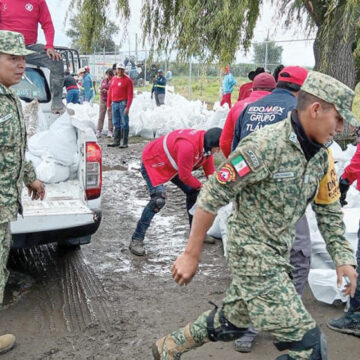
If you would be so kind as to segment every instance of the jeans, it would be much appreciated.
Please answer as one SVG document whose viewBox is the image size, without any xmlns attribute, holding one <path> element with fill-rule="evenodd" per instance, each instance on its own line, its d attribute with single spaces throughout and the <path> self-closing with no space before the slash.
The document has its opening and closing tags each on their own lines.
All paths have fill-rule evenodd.
<svg viewBox="0 0 360 360">
<path fill-rule="evenodd" d="M 155 215 L 159 211 L 154 204 L 155 198 L 162 198 L 165 203 L 166 193 L 164 185 L 152 186 L 150 179 L 143 164 L 141 164 L 141 173 L 146 182 L 150 195 L 151 199 L 145 207 L 139 220 L 136 228 L 133 234 L 132 239 L 140 240 L 144 240 L 146 232 L 152 220 Z M 192 221 L 192 215 L 190 215 L 188 211 L 192 208 L 196 201 L 198 193 L 198 190 L 191 187 L 187 185 L 180 180 L 178 176 L 176 176 L 170 181 L 182 190 L 186 195 L 186 209 L 187 209 L 190 226 Z"/>
<path fill-rule="evenodd" d="M 126 100 L 122 101 L 116 102 L 112 102 L 112 116 L 114 129 L 128 130 L 129 128 L 129 116 L 124 114 L 125 109 L 127 104 Z"/>
<path fill-rule="evenodd" d="M 64 80 L 64 66 L 62 60 L 54 60 L 49 58 L 46 52 L 44 45 L 40 44 L 35 44 L 26 46 L 30 50 L 36 51 L 36 53 L 26 56 L 26 61 L 30 64 L 46 67 L 50 70 L 50 87 L 53 99 L 52 106 L 56 108 L 63 108 L 62 97 L 63 88 Z"/>
<path fill-rule="evenodd" d="M 67 91 L 67 98 L 66 96 L 67 103 L 72 103 L 77 104 L 81 103 L 79 101 L 79 90 L 75 89 L 69 89 L 71 90 Z"/>
</svg>

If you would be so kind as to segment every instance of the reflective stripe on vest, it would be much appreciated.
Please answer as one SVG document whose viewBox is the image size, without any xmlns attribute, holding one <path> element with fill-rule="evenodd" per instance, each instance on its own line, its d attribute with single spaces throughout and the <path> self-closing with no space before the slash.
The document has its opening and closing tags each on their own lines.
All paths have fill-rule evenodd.
<svg viewBox="0 0 360 360">
<path fill-rule="evenodd" d="M 167 145 L 167 141 L 168 133 L 165 137 L 164 135 L 163 144 L 163 148 L 166 155 L 173 168 L 177 171 L 178 171 L 178 167 L 175 161 L 171 155 L 168 149 Z"/>
</svg>

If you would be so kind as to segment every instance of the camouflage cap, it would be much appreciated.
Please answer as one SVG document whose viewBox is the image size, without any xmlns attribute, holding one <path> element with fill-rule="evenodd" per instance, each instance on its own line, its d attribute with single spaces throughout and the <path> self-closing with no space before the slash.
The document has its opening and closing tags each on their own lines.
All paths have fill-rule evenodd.
<svg viewBox="0 0 360 360">
<path fill-rule="evenodd" d="M 301 89 L 302 90 L 311 94 L 329 103 L 333 104 L 337 111 L 346 122 L 353 126 L 358 127 L 360 126 L 360 122 L 351 111 L 353 101 L 355 94 L 353 90 L 341 82 L 330 76 L 316 71 L 310 71 Z"/>
<path fill-rule="evenodd" d="M 8 31 L 2 30 L 0 30 L 0 53 L 4 53 L 6 54 L 23 56 L 28 55 L 35 53 L 36 52 L 26 49 L 23 35 L 17 32 Z"/>
</svg>

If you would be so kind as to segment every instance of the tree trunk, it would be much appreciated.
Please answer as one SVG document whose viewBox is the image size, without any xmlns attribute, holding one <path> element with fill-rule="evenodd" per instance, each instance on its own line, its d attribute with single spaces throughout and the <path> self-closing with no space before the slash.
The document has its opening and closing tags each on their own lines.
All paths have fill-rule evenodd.
<svg viewBox="0 0 360 360">
<path fill-rule="evenodd" d="M 323 23 L 319 25 L 314 44 L 315 66 L 314 70 L 323 72 L 337 79 L 353 89 L 355 88 L 357 76 L 357 71 L 352 51 L 352 44 L 356 41 L 355 32 L 355 27 L 345 39 L 341 21 L 341 13 L 344 9 L 341 7 L 336 10 L 332 13 L 329 23 L 325 24 Z"/>
</svg>

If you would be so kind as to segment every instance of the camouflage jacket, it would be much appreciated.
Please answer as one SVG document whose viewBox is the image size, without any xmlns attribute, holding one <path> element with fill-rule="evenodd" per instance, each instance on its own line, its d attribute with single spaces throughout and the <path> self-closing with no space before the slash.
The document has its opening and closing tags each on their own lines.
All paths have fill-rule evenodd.
<svg viewBox="0 0 360 360">
<path fill-rule="evenodd" d="M 337 197 L 327 203 L 316 201 L 320 182 L 328 172 L 329 158 L 327 149 L 323 148 L 307 162 L 289 118 L 285 120 L 253 133 L 241 141 L 229 158 L 202 188 L 197 201 L 199 207 L 208 212 L 215 214 L 218 208 L 232 201 L 234 205 L 233 210 L 228 219 L 227 234 L 228 263 L 234 275 L 267 275 L 279 271 L 279 267 L 288 272 L 292 269 L 289 263 L 290 251 L 295 234 L 295 224 L 304 213 L 308 204 L 312 202 L 312 207 L 316 214 L 318 225 L 327 245 L 328 250 L 336 266 L 344 264 L 356 264 L 352 250 L 344 236 L 345 228 L 340 204 Z"/>
<path fill-rule="evenodd" d="M 36 180 L 36 176 L 32 164 L 25 161 L 26 139 L 26 130 L 20 102 L 16 94 L 4 86 L 0 84 L 0 223 L 8 222 L 16 219 L 17 213 L 22 213 L 21 200 L 21 195 L 23 180 L 27 185 Z"/>
</svg>

